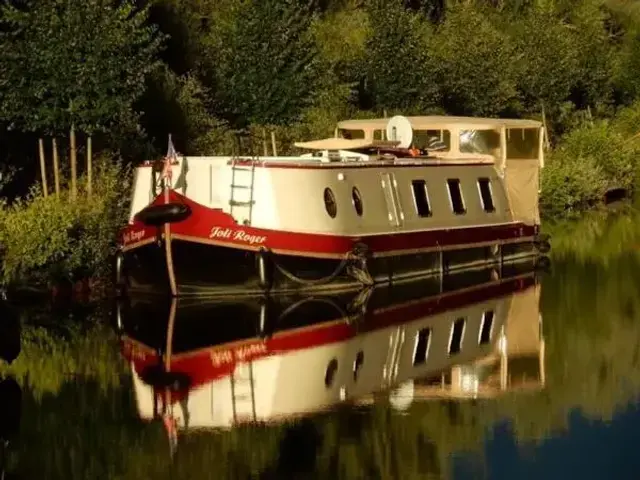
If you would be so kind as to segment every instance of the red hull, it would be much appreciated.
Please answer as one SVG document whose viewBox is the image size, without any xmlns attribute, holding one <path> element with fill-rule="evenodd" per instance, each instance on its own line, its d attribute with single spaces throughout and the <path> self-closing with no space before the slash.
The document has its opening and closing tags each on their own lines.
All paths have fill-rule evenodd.
<svg viewBox="0 0 640 480">
<path fill-rule="evenodd" d="M 165 228 L 149 226 L 138 220 L 123 229 L 120 240 L 124 255 L 140 257 L 126 262 L 129 269 L 150 270 L 149 262 L 155 261 L 154 274 L 145 273 L 132 283 L 139 285 L 158 280 L 158 263 L 164 263 L 169 278 L 163 281 L 173 294 L 195 294 L 230 288 L 249 290 L 291 290 L 332 285 L 337 288 L 356 287 L 364 283 L 390 282 L 400 278 L 418 277 L 480 263 L 500 263 L 508 256 L 535 256 L 534 241 L 539 226 L 514 223 L 496 225 L 360 236 L 330 235 L 277 231 L 238 225 L 228 213 L 203 206 L 172 190 L 169 196 L 169 203 L 185 205 L 190 213 L 185 219 L 168 224 Z M 257 252 L 269 252 L 272 273 L 259 272 Z M 489 250 L 495 245 L 504 245 L 500 258 Z M 165 249 L 161 240 L 168 234 L 170 248 Z M 164 205 L 164 198 L 157 197 L 151 205 Z M 150 260 L 159 254 L 166 256 L 165 261 Z M 446 252 L 446 258 L 439 257 L 440 252 Z M 362 270 L 353 274 L 351 267 Z M 157 289 L 157 284 L 147 289 Z M 145 248 L 154 252 L 142 252 Z"/>
</svg>

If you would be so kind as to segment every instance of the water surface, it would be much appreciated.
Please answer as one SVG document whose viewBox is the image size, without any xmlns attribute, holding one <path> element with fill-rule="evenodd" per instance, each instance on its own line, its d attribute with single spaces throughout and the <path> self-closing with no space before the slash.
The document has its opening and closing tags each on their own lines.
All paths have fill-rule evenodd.
<svg viewBox="0 0 640 480">
<path fill-rule="evenodd" d="M 417 399 L 402 413 L 392 407 L 388 394 L 378 393 L 358 407 L 343 406 L 266 425 L 245 424 L 231 429 L 179 433 L 176 452 L 171 456 L 170 439 L 161 421 L 141 421 L 130 366 L 124 359 L 118 333 L 113 329 L 113 306 L 105 305 L 86 311 L 52 313 L 45 307 L 19 310 L 20 323 L 10 324 L 8 314 L 1 319 L 2 356 L 15 357 L 15 339 L 19 337 L 20 352 L 10 366 L 0 360 L 4 381 L 0 386 L 0 431 L 11 440 L 6 452 L 5 471 L 16 478 L 78 479 L 281 478 L 409 479 L 436 478 L 635 478 L 640 458 L 635 452 L 640 435 L 639 395 L 640 391 L 640 301 L 637 293 L 640 286 L 640 224 L 636 213 L 623 212 L 615 215 L 594 214 L 578 223 L 548 226 L 554 237 L 551 272 L 541 277 L 540 313 L 543 320 L 543 370 L 537 372 L 539 388 L 511 389 L 483 398 L 433 397 Z"/>
</svg>

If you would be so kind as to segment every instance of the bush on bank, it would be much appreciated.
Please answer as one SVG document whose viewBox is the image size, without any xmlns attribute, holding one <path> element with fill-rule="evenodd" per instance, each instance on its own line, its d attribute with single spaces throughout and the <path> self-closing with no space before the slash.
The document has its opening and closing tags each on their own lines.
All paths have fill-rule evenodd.
<svg viewBox="0 0 640 480">
<path fill-rule="evenodd" d="M 129 170 L 120 163 L 105 157 L 96 161 L 92 196 L 86 194 L 86 178 L 81 178 L 79 182 L 80 187 L 76 201 L 72 200 L 67 189 L 63 188 L 59 197 L 54 194 L 44 197 L 39 185 L 32 188 L 28 195 L 10 202 L 3 198 L 0 204 L 0 238 L 2 265 L 1 280 L 4 285 L 49 285 L 61 282 L 72 282 L 85 278 L 105 279 L 111 274 L 111 258 L 115 250 L 117 232 L 126 220 L 129 199 L 130 179 Z"/>
<path fill-rule="evenodd" d="M 585 123 L 566 134 L 547 157 L 541 180 L 541 210 L 546 218 L 558 218 L 576 215 L 588 209 L 602 204 L 608 191 L 622 188 L 629 196 L 634 194 L 640 177 L 640 102 L 622 110 L 612 119 Z"/>
</svg>

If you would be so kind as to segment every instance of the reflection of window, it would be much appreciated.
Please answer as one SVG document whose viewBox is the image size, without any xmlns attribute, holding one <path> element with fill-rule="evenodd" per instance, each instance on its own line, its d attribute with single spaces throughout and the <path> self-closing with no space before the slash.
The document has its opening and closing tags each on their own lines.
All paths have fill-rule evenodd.
<svg viewBox="0 0 640 480">
<path fill-rule="evenodd" d="M 359 372 L 364 360 L 364 355 L 363 351 L 359 351 L 356 356 L 356 358 L 354 362 L 353 371 L 353 377 L 354 381 L 356 381 L 358 377 Z"/>
<path fill-rule="evenodd" d="M 334 357 L 329 363 L 326 369 L 325 376 L 325 385 L 328 389 L 333 384 L 336 372 L 337 372 L 338 367 L 338 363 L 336 359 Z"/>
<path fill-rule="evenodd" d="M 415 147 L 422 150 L 426 149 L 445 152 L 450 150 L 451 136 L 449 130 L 413 130 L 413 142 Z"/>
<path fill-rule="evenodd" d="M 362 216 L 363 214 L 363 207 L 361 195 L 357 187 L 353 187 L 352 192 L 352 201 L 356 212 L 358 216 Z"/>
<path fill-rule="evenodd" d="M 495 208 L 492 196 L 492 192 L 489 178 L 479 178 L 478 181 L 478 186 L 483 208 L 486 212 L 494 212 Z"/>
<path fill-rule="evenodd" d="M 485 154 L 499 156 L 500 148 L 500 135 L 499 131 L 491 130 L 462 130 L 460 133 L 460 153 Z"/>
<path fill-rule="evenodd" d="M 425 180 L 412 180 L 412 188 L 416 210 L 419 216 L 424 217 L 428 217 L 432 214 L 430 206 L 426 184 Z"/>
<path fill-rule="evenodd" d="M 339 129 L 338 131 L 338 135 L 340 138 L 349 139 L 363 139 L 365 138 L 365 134 L 364 130 L 353 130 Z"/>
<path fill-rule="evenodd" d="M 452 329 L 449 346 L 449 354 L 454 355 L 460 353 L 461 349 L 464 331 L 465 323 L 465 318 L 458 318 L 454 323 Z"/>
<path fill-rule="evenodd" d="M 448 179 L 447 183 L 451 205 L 453 212 L 458 215 L 466 213 L 466 210 L 462 194 L 461 187 L 459 179 Z"/>
<path fill-rule="evenodd" d="M 326 210 L 328 214 L 331 218 L 335 218 L 337 214 L 337 206 L 334 194 L 330 188 L 325 188 L 324 193 L 324 201 Z"/>
<path fill-rule="evenodd" d="M 416 340 L 413 363 L 414 366 L 422 364 L 426 362 L 427 357 L 430 343 L 431 329 L 429 328 L 424 328 L 419 331 L 416 336 Z"/>
<path fill-rule="evenodd" d="M 494 315 L 494 311 L 490 310 L 483 313 L 482 322 L 479 338 L 479 344 L 484 345 L 482 344 L 486 344 L 490 343 L 492 330 Z"/>
<path fill-rule="evenodd" d="M 537 159 L 539 154 L 539 140 L 540 130 L 537 128 L 529 128 L 527 129 L 507 129 L 507 158 L 518 159 Z"/>
</svg>

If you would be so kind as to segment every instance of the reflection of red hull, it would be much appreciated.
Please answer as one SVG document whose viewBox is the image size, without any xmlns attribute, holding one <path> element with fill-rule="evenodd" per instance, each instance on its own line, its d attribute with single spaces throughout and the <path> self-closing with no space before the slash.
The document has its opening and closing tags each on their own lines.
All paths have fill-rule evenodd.
<svg viewBox="0 0 640 480">
<path fill-rule="evenodd" d="M 348 340 L 358 334 L 412 321 L 419 318 L 438 314 L 455 308 L 459 308 L 493 298 L 497 298 L 530 288 L 535 282 L 535 274 L 527 274 L 512 279 L 483 285 L 424 299 L 391 306 L 368 312 L 365 318 L 355 326 L 344 319 L 337 319 L 314 325 L 302 327 L 275 333 L 272 337 L 264 340 L 256 338 L 213 346 L 195 351 L 172 355 L 170 363 L 170 371 L 188 375 L 191 380 L 190 390 L 231 374 L 239 363 Z M 159 364 L 162 360 L 156 351 L 128 337 L 123 337 L 123 356 L 132 363 L 137 375 L 141 375 L 145 369 Z M 172 394 L 172 401 L 179 401 L 187 392 Z"/>
<path fill-rule="evenodd" d="M 227 293 L 231 289 L 258 291 L 266 289 L 281 291 L 322 288 L 357 288 L 364 282 L 384 283 L 400 278 L 414 278 L 439 272 L 441 267 L 451 271 L 481 264 L 488 265 L 500 262 L 500 258 L 491 248 L 502 244 L 502 260 L 529 258 L 535 255 L 534 241 L 538 227 L 517 223 L 370 235 L 363 236 L 311 234 L 262 229 L 238 225 L 231 216 L 221 210 L 205 207 L 171 190 L 169 202 L 187 205 L 191 213 L 186 219 L 169 224 L 167 229 L 148 226 L 137 220 L 123 229 L 120 241 L 124 253 L 123 272 L 132 290 L 157 290 L 171 287 L 174 294 Z M 171 258 L 167 257 L 160 241 L 169 230 Z M 164 199 L 157 196 L 152 205 L 162 204 Z M 267 263 L 262 270 L 258 266 L 262 260 Z"/>
</svg>

